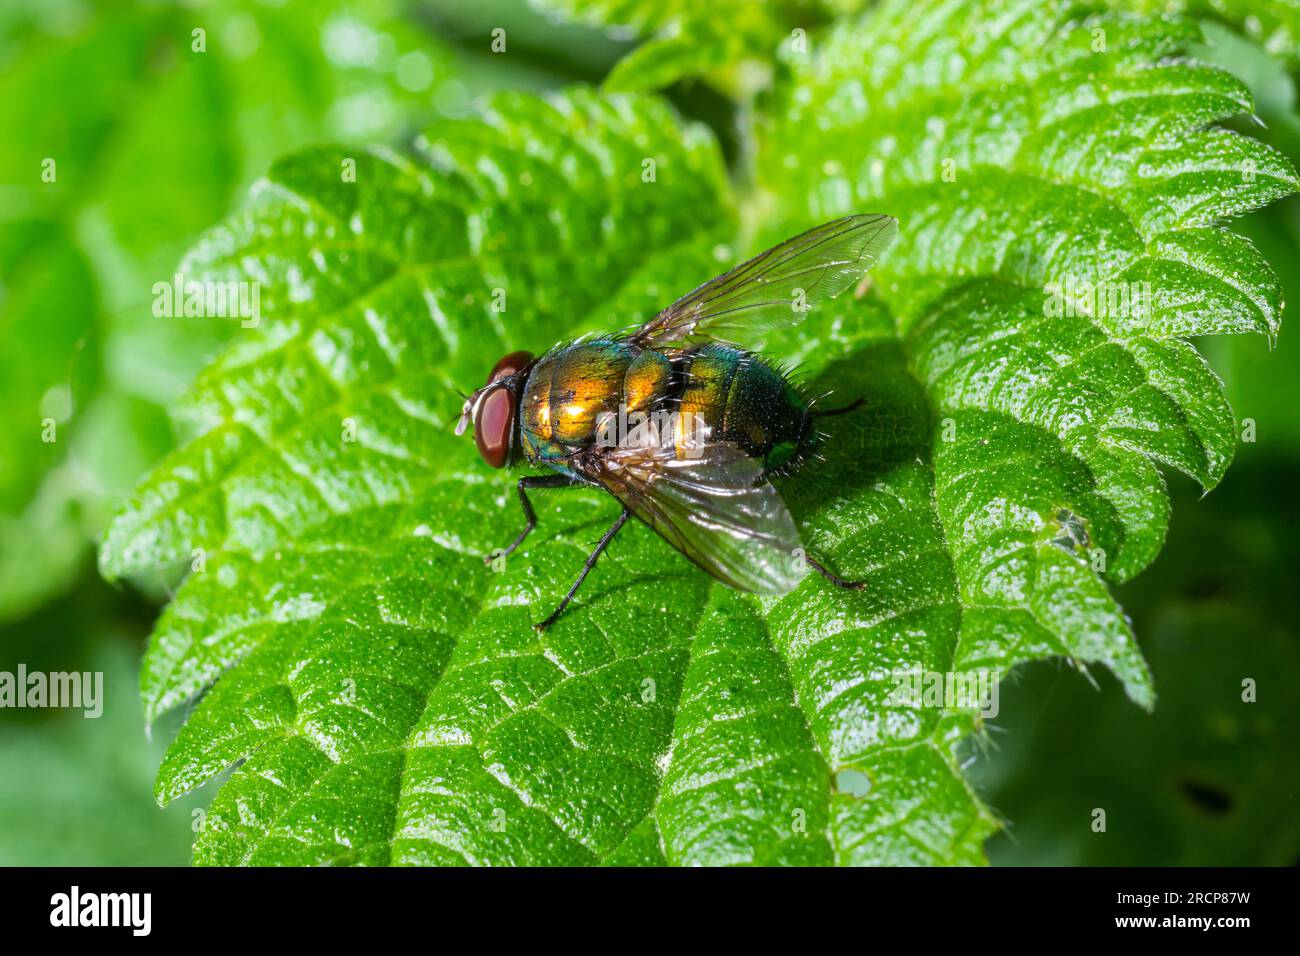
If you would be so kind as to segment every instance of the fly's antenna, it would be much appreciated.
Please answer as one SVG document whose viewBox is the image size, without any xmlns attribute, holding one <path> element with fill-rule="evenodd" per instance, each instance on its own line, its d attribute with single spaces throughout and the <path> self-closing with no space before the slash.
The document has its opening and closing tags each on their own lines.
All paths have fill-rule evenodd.
<svg viewBox="0 0 1300 956">
<path fill-rule="evenodd" d="M 454 385 L 448 384 L 448 388 L 462 400 L 462 408 L 459 415 L 449 420 L 443 427 L 444 431 L 453 427 L 457 436 L 463 434 L 467 428 L 472 415 L 471 404 L 474 400 L 477 393 L 466 393 Z"/>
<path fill-rule="evenodd" d="M 467 395 L 453 388 L 463 398 L 464 402 L 461 413 L 456 422 L 455 435 L 461 435 L 467 430 L 471 422 L 477 419 L 478 412 L 484 400 L 492 393 L 502 388 L 508 388 L 516 376 L 509 376 L 488 383 L 477 390 Z"/>
<path fill-rule="evenodd" d="M 462 404 L 469 402 L 471 396 L 456 386 L 448 383 L 447 388 L 455 394 L 462 400 Z M 443 431 L 449 430 L 456 426 L 464 414 L 462 409 L 461 413 L 448 421 L 442 428 Z"/>
</svg>

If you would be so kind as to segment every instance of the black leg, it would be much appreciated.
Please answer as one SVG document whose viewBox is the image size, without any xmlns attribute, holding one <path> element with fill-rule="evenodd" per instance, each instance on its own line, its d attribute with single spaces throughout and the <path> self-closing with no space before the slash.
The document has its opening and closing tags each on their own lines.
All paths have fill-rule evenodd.
<svg viewBox="0 0 1300 956">
<path fill-rule="evenodd" d="M 625 508 L 615 522 L 605 533 L 587 559 L 581 572 L 578 577 L 556 609 L 543 621 L 533 625 L 536 630 L 543 631 L 557 620 L 565 609 L 608 544 L 629 518 L 631 512 Z"/>
<path fill-rule="evenodd" d="M 526 493 L 529 488 L 536 489 L 568 487 L 576 482 L 567 475 L 556 473 L 543 476 L 527 476 L 520 479 L 517 484 L 517 489 L 525 517 L 525 527 L 511 544 L 499 552 L 494 552 L 484 557 L 484 563 L 490 565 L 495 558 L 508 556 L 517 549 L 536 526 L 537 520 L 534 510 Z"/>
<path fill-rule="evenodd" d="M 813 413 L 815 417 L 831 417 L 851 412 L 865 404 L 865 398 L 860 397 L 847 405 L 837 409 L 821 410 L 814 409 Z"/>
<path fill-rule="evenodd" d="M 810 555 L 805 554 L 804 559 L 811 567 L 825 578 L 838 587 L 855 590 L 865 590 L 868 582 L 862 581 L 854 582 L 845 580 L 827 569 Z"/>
</svg>

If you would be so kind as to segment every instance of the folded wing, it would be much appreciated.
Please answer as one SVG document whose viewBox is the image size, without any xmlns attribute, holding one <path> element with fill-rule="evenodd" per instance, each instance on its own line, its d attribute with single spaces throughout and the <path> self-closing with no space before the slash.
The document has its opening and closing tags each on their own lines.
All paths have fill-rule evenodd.
<svg viewBox="0 0 1300 956">
<path fill-rule="evenodd" d="M 763 474 L 760 464 L 733 443 L 709 443 L 691 448 L 692 457 L 681 457 L 678 449 L 657 447 L 602 449 L 599 454 L 575 463 L 584 474 L 610 491 L 634 513 L 694 563 L 728 585 L 744 591 L 783 594 L 794 588 L 805 573 L 799 534 L 791 515 L 777 490 Z"/>
<path fill-rule="evenodd" d="M 635 344 L 659 347 L 705 338 L 741 341 L 755 332 L 800 322 L 806 311 L 820 302 L 834 297 L 859 281 L 897 237 L 897 220 L 885 214 L 847 216 L 824 224 L 777 245 L 692 291 L 648 321 L 630 337 Z"/>
</svg>

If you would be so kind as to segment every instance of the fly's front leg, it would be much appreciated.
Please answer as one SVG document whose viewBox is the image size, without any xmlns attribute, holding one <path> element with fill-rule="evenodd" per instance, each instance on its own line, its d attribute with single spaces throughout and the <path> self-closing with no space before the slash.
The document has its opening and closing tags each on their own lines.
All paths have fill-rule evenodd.
<svg viewBox="0 0 1300 956">
<path fill-rule="evenodd" d="M 532 626 L 538 631 L 543 631 L 557 620 L 568 605 L 592 568 L 609 543 L 629 518 L 632 513 L 625 507 L 619 517 L 603 536 L 587 559 L 580 574 L 563 599 L 551 614 L 543 621 Z"/>
<path fill-rule="evenodd" d="M 849 581 L 829 570 L 810 555 L 805 554 L 804 559 L 816 572 L 836 586 L 844 589 L 857 590 L 865 590 L 868 585 L 866 581 Z"/>
<path fill-rule="evenodd" d="M 536 526 L 537 520 L 535 513 L 527 494 L 527 489 L 561 488 L 570 486 L 576 483 L 572 478 L 566 475 L 557 473 L 543 476 L 525 476 L 517 482 L 518 495 L 525 515 L 525 527 L 511 544 L 504 549 L 496 550 L 484 557 L 485 564 L 490 565 L 496 560 L 506 558 L 518 548 Z"/>
</svg>

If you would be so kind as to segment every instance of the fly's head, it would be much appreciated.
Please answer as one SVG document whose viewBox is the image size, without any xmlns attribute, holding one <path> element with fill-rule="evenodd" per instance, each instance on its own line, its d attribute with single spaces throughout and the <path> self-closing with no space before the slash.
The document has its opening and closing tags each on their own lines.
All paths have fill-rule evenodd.
<svg viewBox="0 0 1300 956">
<path fill-rule="evenodd" d="M 464 404 L 454 433 L 461 436 L 472 424 L 476 445 L 483 460 L 494 469 L 504 467 L 512 462 L 514 455 L 514 440 L 519 393 L 533 361 L 532 353 L 520 351 L 508 354 L 498 361 L 488 377 L 486 384 L 468 397 Z"/>
</svg>

